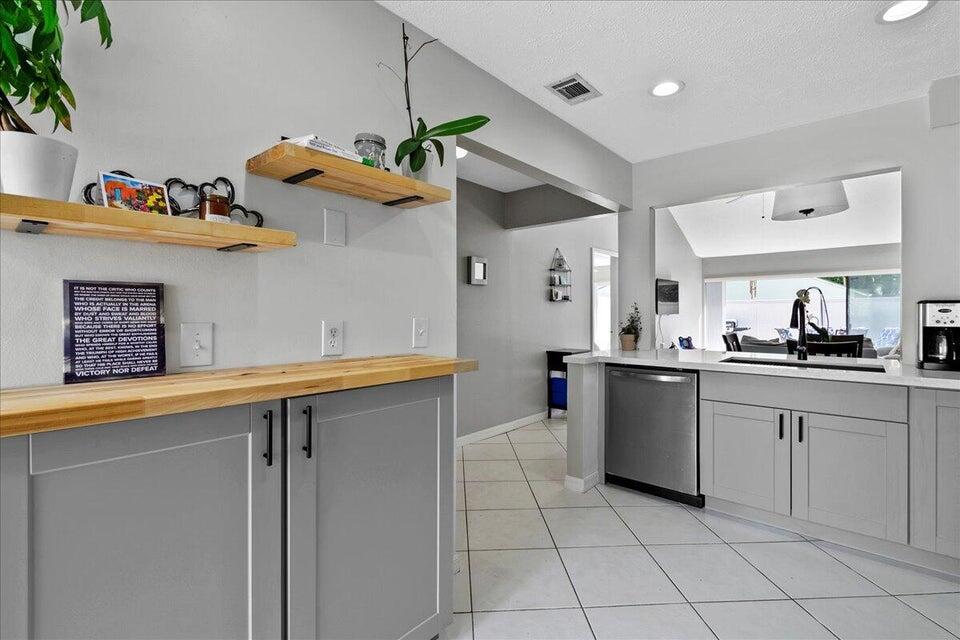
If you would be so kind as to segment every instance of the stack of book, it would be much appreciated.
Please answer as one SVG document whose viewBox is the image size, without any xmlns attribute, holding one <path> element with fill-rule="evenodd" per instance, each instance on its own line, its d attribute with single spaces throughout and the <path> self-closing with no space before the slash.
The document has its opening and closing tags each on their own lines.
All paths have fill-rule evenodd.
<svg viewBox="0 0 960 640">
<path fill-rule="evenodd" d="M 365 158 L 330 141 L 313 134 L 298 137 L 285 139 L 284 142 L 312 149 L 364 164 L 368 166 L 375 166 L 374 160 Z"/>
</svg>

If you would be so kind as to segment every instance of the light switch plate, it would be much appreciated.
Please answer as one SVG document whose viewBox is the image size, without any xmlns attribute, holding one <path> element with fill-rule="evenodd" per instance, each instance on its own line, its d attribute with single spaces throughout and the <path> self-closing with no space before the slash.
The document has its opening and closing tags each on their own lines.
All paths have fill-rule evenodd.
<svg viewBox="0 0 960 640">
<path fill-rule="evenodd" d="M 343 321 L 339 320 L 324 320 L 322 323 L 322 336 L 321 355 L 326 356 L 343 355 Z"/>
<path fill-rule="evenodd" d="M 413 318 L 413 333 L 412 348 L 424 348 L 428 347 L 429 333 L 429 324 L 427 318 Z"/>
<path fill-rule="evenodd" d="M 324 244 L 336 246 L 346 246 L 346 214 L 342 211 L 324 208 Z"/>
<path fill-rule="evenodd" d="M 213 323 L 180 323 L 180 365 L 185 367 L 213 365 Z"/>
</svg>

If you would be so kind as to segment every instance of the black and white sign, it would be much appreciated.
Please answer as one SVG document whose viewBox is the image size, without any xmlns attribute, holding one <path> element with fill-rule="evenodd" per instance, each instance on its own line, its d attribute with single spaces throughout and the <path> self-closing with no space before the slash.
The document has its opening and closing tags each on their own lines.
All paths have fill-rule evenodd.
<svg viewBox="0 0 960 640">
<path fill-rule="evenodd" d="M 163 301 L 163 283 L 102 282 L 64 280 L 64 383 L 71 383 L 155 376 L 165 374 L 165 355 Z"/>
</svg>

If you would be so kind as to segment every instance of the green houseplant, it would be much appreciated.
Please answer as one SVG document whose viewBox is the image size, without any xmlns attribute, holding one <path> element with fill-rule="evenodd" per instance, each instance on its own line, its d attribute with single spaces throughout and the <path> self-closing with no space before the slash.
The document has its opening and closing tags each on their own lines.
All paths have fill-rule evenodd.
<svg viewBox="0 0 960 640">
<path fill-rule="evenodd" d="M 642 332 L 642 318 L 638 305 L 635 301 L 631 306 L 627 316 L 626 321 L 619 323 L 620 329 L 619 333 L 621 345 L 621 350 L 626 351 L 636 350 L 637 346 L 637 342 Z"/>
<path fill-rule="evenodd" d="M 429 128 L 422 118 L 418 117 L 415 129 L 412 114 L 409 71 L 411 62 L 424 47 L 435 42 L 436 38 L 422 43 L 411 55 L 409 38 L 402 24 L 402 37 L 404 61 L 404 77 L 402 78 L 388 65 L 381 62 L 380 65 L 390 69 L 403 84 L 410 130 L 410 137 L 402 141 L 396 148 L 395 161 L 398 167 L 402 167 L 404 174 L 425 178 L 421 172 L 426 173 L 429 158 L 428 153 L 435 152 L 442 167 L 444 159 L 444 147 L 439 138 L 464 134 L 474 131 L 487 124 L 491 119 L 483 115 L 476 115 L 454 120 Z"/>
<path fill-rule="evenodd" d="M 68 130 L 72 129 L 70 108 L 77 108 L 73 92 L 61 74 L 63 39 L 60 16 L 68 20 L 71 12 L 79 13 L 80 22 L 97 20 L 101 44 L 106 48 L 112 44 L 111 25 L 101 0 L 9 0 L 0 0 L 0 192 L 65 200 L 69 196 L 77 154 L 76 148 L 62 142 L 39 136 L 17 111 L 15 105 L 30 101 L 33 115 L 49 110 L 54 116 L 54 132 L 61 124 Z"/>
</svg>

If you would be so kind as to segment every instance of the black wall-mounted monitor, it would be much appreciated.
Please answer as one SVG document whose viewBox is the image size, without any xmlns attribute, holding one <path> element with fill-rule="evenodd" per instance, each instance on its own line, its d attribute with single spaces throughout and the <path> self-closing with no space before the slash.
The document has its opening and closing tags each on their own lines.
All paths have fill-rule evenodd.
<svg viewBox="0 0 960 640">
<path fill-rule="evenodd" d="M 679 282 L 671 280 L 657 278 L 656 283 L 656 313 L 659 315 L 671 315 L 679 313 Z"/>
</svg>

